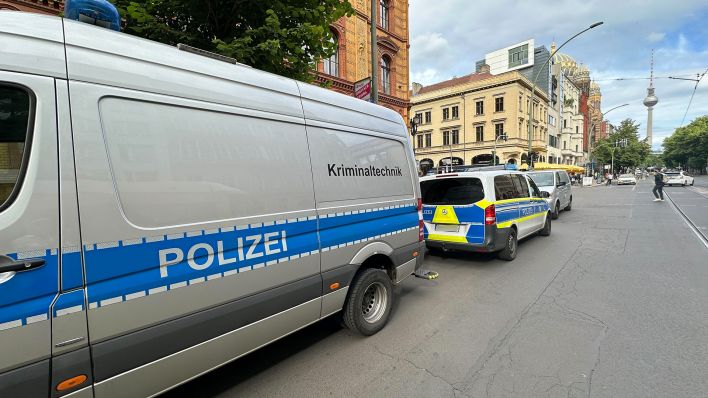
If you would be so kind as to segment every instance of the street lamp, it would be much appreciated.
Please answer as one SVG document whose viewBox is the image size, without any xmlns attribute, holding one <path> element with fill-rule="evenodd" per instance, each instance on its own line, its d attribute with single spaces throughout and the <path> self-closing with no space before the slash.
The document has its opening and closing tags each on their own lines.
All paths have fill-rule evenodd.
<svg viewBox="0 0 708 398">
<path fill-rule="evenodd" d="M 589 175 L 592 175 L 593 168 L 592 157 L 592 145 L 594 142 L 592 135 L 595 125 L 594 121 L 590 126 L 588 133 L 588 138 L 590 142 L 588 144 L 588 161 L 590 164 L 588 171 Z M 616 106 L 601 114 L 600 121 L 602 122 L 607 114 L 616 109 L 630 105 L 627 103 L 620 105 Z"/>
<path fill-rule="evenodd" d="M 533 113 L 535 90 L 536 82 L 543 69 L 559 50 L 572 40 L 583 33 L 603 24 L 603 20 L 598 22 L 594 23 L 587 28 L 577 33 L 559 46 L 556 50 L 551 53 L 549 57 L 544 63 L 539 70 L 532 82 L 532 90 L 528 112 L 528 156 L 528 169 L 532 170 L 532 162 L 531 158 L 532 152 L 532 141 L 533 121 L 532 117 Z"/>
<path fill-rule="evenodd" d="M 497 165 L 497 154 L 496 156 L 497 150 L 497 144 L 500 139 L 504 140 L 502 141 L 507 141 L 508 137 L 507 133 L 503 133 L 496 137 L 494 144 L 493 155 L 493 165 Z"/>
<path fill-rule="evenodd" d="M 410 121 L 411 130 L 411 134 L 414 138 L 417 133 L 417 129 L 418 127 L 422 122 L 422 115 L 420 114 L 416 114 Z"/>
</svg>

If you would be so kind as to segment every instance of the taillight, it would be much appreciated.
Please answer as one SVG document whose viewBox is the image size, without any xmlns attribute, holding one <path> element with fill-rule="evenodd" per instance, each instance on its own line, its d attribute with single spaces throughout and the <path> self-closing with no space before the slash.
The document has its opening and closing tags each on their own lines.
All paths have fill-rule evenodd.
<svg viewBox="0 0 708 398">
<path fill-rule="evenodd" d="M 495 206 L 496 205 L 492 204 L 485 208 L 485 225 L 492 225 L 496 223 L 496 213 Z"/>
<path fill-rule="evenodd" d="M 418 197 L 417 208 L 419 220 L 419 242 L 422 242 L 424 239 L 424 225 L 422 209 L 423 209 L 422 203 L 422 199 Z"/>
</svg>

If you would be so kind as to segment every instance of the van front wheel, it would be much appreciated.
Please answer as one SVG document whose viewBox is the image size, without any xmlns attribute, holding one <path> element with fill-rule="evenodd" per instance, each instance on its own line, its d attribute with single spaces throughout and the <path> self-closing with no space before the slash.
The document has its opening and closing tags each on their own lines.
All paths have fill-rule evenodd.
<svg viewBox="0 0 708 398">
<path fill-rule="evenodd" d="M 389 319 L 393 302 L 393 284 L 385 271 L 377 269 L 366 269 L 359 274 L 351 286 L 343 310 L 343 319 L 345 326 L 351 330 L 366 336 L 372 335 L 383 329 Z"/>
</svg>

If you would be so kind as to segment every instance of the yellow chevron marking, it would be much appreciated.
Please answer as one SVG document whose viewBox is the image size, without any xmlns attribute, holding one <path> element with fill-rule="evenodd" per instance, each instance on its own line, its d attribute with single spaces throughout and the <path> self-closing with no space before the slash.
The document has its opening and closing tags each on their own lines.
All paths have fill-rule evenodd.
<svg viewBox="0 0 708 398">
<path fill-rule="evenodd" d="M 459 224 L 459 221 L 454 210 L 453 206 L 447 205 L 440 205 L 442 206 L 437 206 L 432 222 L 436 224 Z"/>
<path fill-rule="evenodd" d="M 485 199 L 483 199 L 479 201 L 474 204 L 482 209 L 485 209 L 490 205 L 494 203 Z"/>
<path fill-rule="evenodd" d="M 428 237 L 429 240 L 440 241 L 452 242 L 459 243 L 468 243 L 466 237 L 464 236 L 451 235 L 433 234 L 429 234 Z"/>
</svg>

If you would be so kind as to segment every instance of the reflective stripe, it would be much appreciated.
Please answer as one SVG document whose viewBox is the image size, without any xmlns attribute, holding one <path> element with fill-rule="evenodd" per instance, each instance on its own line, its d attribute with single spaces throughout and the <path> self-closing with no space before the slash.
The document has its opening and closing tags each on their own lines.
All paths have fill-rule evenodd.
<svg viewBox="0 0 708 398">
<path fill-rule="evenodd" d="M 542 216 L 546 213 L 545 212 L 541 212 L 527 216 L 499 223 L 497 225 L 498 228 L 507 228 L 512 226 L 512 224 L 525 221 L 528 220 L 538 217 Z"/>
<path fill-rule="evenodd" d="M 428 237 L 429 240 L 438 241 L 452 242 L 459 243 L 468 243 L 468 242 L 465 236 L 451 235 L 433 234 L 429 234 Z"/>
</svg>

